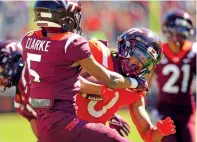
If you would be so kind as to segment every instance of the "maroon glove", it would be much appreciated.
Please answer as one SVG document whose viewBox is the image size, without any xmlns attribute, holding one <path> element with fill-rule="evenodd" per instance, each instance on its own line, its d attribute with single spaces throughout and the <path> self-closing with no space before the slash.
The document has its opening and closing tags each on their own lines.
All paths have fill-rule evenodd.
<svg viewBox="0 0 197 142">
<path fill-rule="evenodd" d="M 114 114 L 110 119 L 108 122 L 109 123 L 109 127 L 116 130 L 120 135 L 124 137 L 124 136 L 128 136 L 130 132 L 130 127 L 128 123 L 124 121 L 121 117 L 116 114 Z"/>
</svg>

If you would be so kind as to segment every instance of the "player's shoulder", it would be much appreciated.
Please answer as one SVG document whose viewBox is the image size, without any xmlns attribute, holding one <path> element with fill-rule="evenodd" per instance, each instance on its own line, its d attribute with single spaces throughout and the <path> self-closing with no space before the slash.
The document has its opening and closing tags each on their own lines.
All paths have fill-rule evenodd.
<svg viewBox="0 0 197 142">
<path fill-rule="evenodd" d="M 23 46 L 24 42 L 30 37 L 37 31 L 39 30 L 32 30 L 34 31 L 30 31 L 25 34 L 21 39 L 20 42 L 21 40 L 20 44 L 21 42 L 21 46 Z"/>
<path fill-rule="evenodd" d="M 192 49 L 191 47 L 192 52 L 197 53 L 197 42 L 192 42 L 191 45 L 192 43 Z"/>
<path fill-rule="evenodd" d="M 93 38 L 89 40 L 89 43 L 96 44 L 102 44 L 106 47 L 108 47 L 108 40 L 99 39 Z"/>
<path fill-rule="evenodd" d="M 169 48 L 169 46 L 167 42 L 163 42 L 165 43 L 162 43 L 162 46 L 163 50 L 167 50 L 165 49 Z"/>
<path fill-rule="evenodd" d="M 91 49 L 92 50 L 107 51 L 107 52 L 111 50 L 108 48 L 108 41 L 106 40 L 99 40 L 95 38 L 93 38 L 88 41 Z"/>
<path fill-rule="evenodd" d="M 163 42 L 162 44 L 163 48 L 166 47 L 168 47 L 168 43 L 167 42 Z"/>
<path fill-rule="evenodd" d="M 75 47 L 82 46 L 87 43 L 89 42 L 85 39 L 85 38 L 78 34 L 72 33 L 65 33 L 64 37 L 63 37 L 60 39 L 65 41 L 65 48 L 64 46 L 65 52 L 69 46 Z"/>
<path fill-rule="evenodd" d="M 165 43 L 162 43 L 163 52 L 164 56 L 166 54 L 168 54 L 169 50 L 169 46 L 167 42 L 163 42 Z"/>
<path fill-rule="evenodd" d="M 80 44 L 84 42 L 87 43 L 88 41 L 82 36 L 78 34 L 74 33 L 70 33 L 67 37 L 66 41 L 67 39 L 67 43 L 71 43 L 72 42 L 74 44 Z"/>
<path fill-rule="evenodd" d="M 41 30 L 33 30 L 28 32 L 23 36 L 25 37 L 29 37 L 36 33 L 41 33 Z"/>
<path fill-rule="evenodd" d="M 191 46 L 190 49 L 190 50 L 187 56 L 188 58 L 192 58 L 196 56 L 197 52 L 197 42 L 189 42 L 188 40 L 189 45 Z"/>
</svg>

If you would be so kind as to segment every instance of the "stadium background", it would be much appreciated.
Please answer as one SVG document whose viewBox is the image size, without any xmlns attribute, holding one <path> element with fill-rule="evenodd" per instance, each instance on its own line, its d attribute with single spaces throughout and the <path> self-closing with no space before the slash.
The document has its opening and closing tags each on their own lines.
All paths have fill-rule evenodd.
<svg viewBox="0 0 197 142">
<path fill-rule="evenodd" d="M 110 48 L 115 49 L 117 36 L 121 34 L 124 31 L 132 27 L 144 27 L 149 28 L 161 36 L 162 41 L 166 41 L 161 32 L 161 23 L 163 14 L 169 10 L 176 8 L 180 8 L 185 10 L 192 15 L 193 19 L 194 25 L 196 25 L 196 1 L 123 1 L 125 2 L 117 1 L 83 1 L 82 4 L 83 8 L 81 25 L 83 30 L 82 36 L 84 36 L 88 39 L 95 37 L 99 39 L 108 39 L 109 41 Z M 34 1 L 0 1 L 0 40 L 11 39 L 17 40 L 19 41 L 27 31 L 37 29 L 33 20 L 33 5 Z M 0 142 L 35 142 L 36 139 L 32 132 L 28 123 L 25 119 L 16 114 L 13 105 L 13 99 L 15 88 L 13 87 L 4 93 L 0 92 Z M 131 125 L 131 133 L 128 138 L 134 142 L 142 142 L 130 118 L 129 113 L 126 108 L 119 110 L 119 114 L 127 120 Z M 156 100 L 156 94 L 157 90 L 156 87 L 152 87 L 146 101 L 147 109 L 153 107 Z M 196 86 L 194 80 L 193 91 L 195 96 Z M 196 36 L 192 36 L 190 40 L 195 41 Z"/>
</svg>

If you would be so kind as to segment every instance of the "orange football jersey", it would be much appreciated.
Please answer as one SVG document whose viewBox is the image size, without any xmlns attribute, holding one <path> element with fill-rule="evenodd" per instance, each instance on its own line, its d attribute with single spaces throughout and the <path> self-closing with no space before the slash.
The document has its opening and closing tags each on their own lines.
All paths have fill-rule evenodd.
<svg viewBox="0 0 197 142">
<path fill-rule="evenodd" d="M 88 100 L 84 98 L 80 95 L 78 94 L 76 98 L 76 102 L 78 106 L 77 114 L 81 119 L 86 120 L 90 122 L 102 123 L 106 123 L 113 114 L 117 112 L 120 107 L 126 105 L 131 104 L 138 100 L 143 96 L 145 95 L 145 91 L 140 93 L 138 92 L 125 89 L 121 92 L 115 92 L 113 96 L 108 96 L 112 98 L 110 99 L 109 99 L 101 101 L 94 101 Z M 94 57 L 97 61 L 99 63 L 105 67 L 109 70 L 114 71 L 114 65 L 117 63 L 112 59 L 114 58 L 111 54 L 110 49 L 103 44 L 102 42 L 95 39 L 93 39 L 89 41 L 90 48 L 92 53 Z"/>
</svg>

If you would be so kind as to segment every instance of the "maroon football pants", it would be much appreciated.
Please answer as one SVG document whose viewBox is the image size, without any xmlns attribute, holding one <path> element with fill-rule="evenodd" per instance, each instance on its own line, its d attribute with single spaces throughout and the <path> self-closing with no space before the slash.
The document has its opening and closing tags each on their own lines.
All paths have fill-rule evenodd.
<svg viewBox="0 0 197 142">
<path fill-rule="evenodd" d="M 68 123 L 66 122 L 67 120 L 65 119 L 65 124 L 61 122 L 62 126 L 57 128 L 54 128 L 53 133 L 51 133 L 41 137 L 39 137 L 39 142 L 128 142 L 130 141 L 125 138 L 124 138 L 121 136 L 114 130 L 102 124 L 98 123 L 89 123 L 85 121 L 79 119 L 75 117 Z"/>
<path fill-rule="evenodd" d="M 175 124 L 176 128 L 176 133 L 172 135 L 167 136 L 162 139 L 162 142 L 196 142 L 195 139 L 196 135 L 195 137 L 195 116 L 193 113 L 193 116 L 192 114 L 188 120 L 182 120 L 184 119 L 178 120 L 173 120 Z"/>
</svg>

